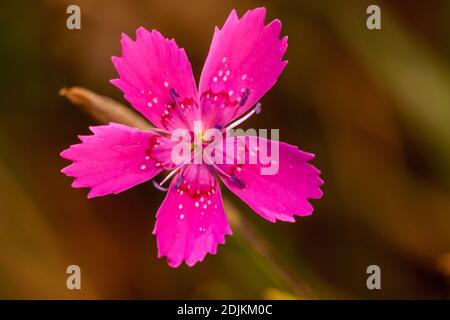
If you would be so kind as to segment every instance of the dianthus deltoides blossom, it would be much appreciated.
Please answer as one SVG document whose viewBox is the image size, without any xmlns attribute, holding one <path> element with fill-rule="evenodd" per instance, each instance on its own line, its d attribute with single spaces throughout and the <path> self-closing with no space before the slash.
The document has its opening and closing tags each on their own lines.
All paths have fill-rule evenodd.
<svg viewBox="0 0 450 320">
<path fill-rule="evenodd" d="M 279 169 L 274 175 L 262 175 L 260 170 L 264 165 L 260 163 L 191 163 L 175 164 L 172 160 L 171 153 L 177 141 L 172 141 L 171 132 L 182 127 L 192 133 L 194 121 L 201 121 L 203 129 L 214 128 L 224 131 L 240 123 L 257 110 L 252 108 L 258 101 L 275 83 L 287 62 L 282 60 L 287 47 L 287 36 L 280 39 L 281 23 L 277 19 L 265 25 L 265 8 L 258 8 L 246 12 L 240 19 L 234 9 L 221 29 L 216 27 L 197 90 L 190 63 L 184 50 L 179 48 L 174 40 L 168 40 L 156 30 L 150 32 L 142 27 L 137 30 L 135 42 L 126 36 L 122 36 L 122 56 L 112 58 L 120 78 L 110 81 L 121 90 L 131 105 L 155 126 L 154 130 L 145 131 L 114 123 L 90 127 L 94 135 L 80 137 L 81 142 L 62 152 L 60 156 L 74 162 L 61 171 L 74 179 L 72 186 L 76 188 L 90 188 L 89 198 L 118 193 L 152 179 L 163 171 L 171 171 L 160 184 L 154 183 L 158 189 L 163 189 L 162 185 L 172 179 L 167 189 L 167 194 L 156 215 L 156 222 L 153 232 L 157 237 L 158 257 L 166 256 L 170 266 L 177 268 L 184 260 L 189 267 L 204 259 L 207 253 L 216 254 L 218 243 L 225 243 L 225 235 L 232 233 L 223 206 L 219 180 L 262 217 L 272 222 L 277 220 L 295 222 L 294 215 L 305 216 L 312 214 L 313 208 L 308 200 L 322 197 L 320 171 L 307 162 L 315 156 L 291 145 L 254 136 L 244 136 L 245 154 L 253 153 L 262 144 L 276 145 L 279 155 Z"/>
</svg>

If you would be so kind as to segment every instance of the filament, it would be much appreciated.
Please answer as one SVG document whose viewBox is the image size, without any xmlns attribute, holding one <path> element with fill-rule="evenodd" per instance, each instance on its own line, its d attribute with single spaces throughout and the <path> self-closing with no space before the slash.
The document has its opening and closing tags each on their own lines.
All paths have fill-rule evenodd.
<svg viewBox="0 0 450 320">
<path fill-rule="evenodd" d="M 258 102 L 254 108 L 244 116 L 232 123 L 226 127 L 226 131 L 227 131 L 239 125 L 255 114 L 259 114 L 260 113 L 262 109 L 261 107 L 261 103 Z"/>
</svg>

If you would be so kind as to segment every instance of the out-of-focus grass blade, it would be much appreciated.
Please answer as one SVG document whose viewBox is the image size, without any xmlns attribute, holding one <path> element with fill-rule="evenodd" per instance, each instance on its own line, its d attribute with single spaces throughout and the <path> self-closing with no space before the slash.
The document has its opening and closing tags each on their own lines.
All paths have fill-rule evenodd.
<svg viewBox="0 0 450 320">
<path fill-rule="evenodd" d="M 397 99 L 400 114 L 406 119 L 417 138 L 421 140 L 425 150 L 433 153 L 430 160 L 435 162 L 450 181 L 450 68 L 443 58 L 429 48 L 418 38 L 414 38 L 411 32 L 407 32 L 390 13 L 388 6 L 381 6 L 382 30 L 370 30 L 366 28 L 366 7 L 363 3 L 356 5 L 352 2 L 321 2 L 311 4 L 339 33 L 343 42 L 347 44 L 349 49 L 363 61 L 374 78 Z"/>
<path fill-rule="evenodd" d="M 0 201 L 1 205 L 0 222 L 0 264 L 0 279 L 4 277 L 9 285 L 2 288 L 4 297 L 20 299 L 32 299 L 38 296 L 43 299 L 64 298 L 74 297 L 66 287 L 66 279 L 68 275 L 65 272 L 67 265 L 63 264 L 67 259 L 62 247 L 58 246 L 57 238 L 52 229 L 44 218 L 45 217 L 33 200 L 16 179 L 10 174 L 10 170 L 0 160 Z M 83 285 L 85 289 L 84 298 L 94 298 L 96 295 L 88 283 L 84 280 Z"/>
</svg>

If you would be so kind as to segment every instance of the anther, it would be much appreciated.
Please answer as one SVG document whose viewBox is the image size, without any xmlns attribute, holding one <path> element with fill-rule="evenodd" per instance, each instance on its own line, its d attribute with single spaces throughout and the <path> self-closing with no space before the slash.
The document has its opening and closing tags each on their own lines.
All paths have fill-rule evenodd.
<svg viewBox="0 0 450 320">
<path fill-rule="evenodd" d="M 246 102 L 248 99 L 250 92 L 251 91 L 247 88 L 246 88 L 244 93 L 243 94 L 239 103 L 240 106 L 243 106 Z"/>
<path fill-rule="evenodd" d="M 158 183 L 154 180 L 153 179 L 152 183 L 154 187 L 160 191 L 165 192 L 168 190 L 167 188 L 163 187 Z"/>
<path fill-rule="evenodd" d="M 257 102 L 255 109 L 255 113 L 258 114 L 262 111 L 262 107 L 261 103 Z"/>
<path fill-rule="evenodd" d="M 176 98 L 180 97 L 180 96 L 176 91 L 174 88 L 172 88 L 169 90 L 170 94 L 174 100 L 178 100 Z"/>
<path fill-rule="evenodd" d="M 213 164 L 212 166 L 216 171 L 219 174 L 226 178 L 230 179 L 230 180 L 241 188 L 245 188 L 246 184 L 243 180 L 233 175 L 231 175 L 220 168 L 220 166 Z"/>
<path fill-rule="evenodd" d="M 179 175 L 177 179 L 174 186 L 176 188 L 174 189 L 179 189 L 184 178 L 183 175 Z"/>
<path fill-rule="evenodd" d="M 237 184 L 240 188 L 245 188 L 246 185 L 244 181 L 235 176 L 230 176 L 230 180 L 231 179 L 233 183 Z"/>
<path fill-rule="evenodd" d="M 169 91 L 171 96 L 175 102 L 176 106 L 178 109 L 179 113 L 182 117 L 184 119 L 182 119 L 189 128 L 189 123 L 182 109 L 178 99 L 180 96 L 177 91 L 173 88 L 169 89 Z"/>
<path fill-rule="evenodd" d="M 257 103 L 254 109 L 247 113 L 246 115 L 232 123 L 226 127 L 226 130 L 229 130 L 239 125 L 249 118 L 254 114 L 259 114 L 262 110 L 261 103 L 257 102 Z"/>
</svg>

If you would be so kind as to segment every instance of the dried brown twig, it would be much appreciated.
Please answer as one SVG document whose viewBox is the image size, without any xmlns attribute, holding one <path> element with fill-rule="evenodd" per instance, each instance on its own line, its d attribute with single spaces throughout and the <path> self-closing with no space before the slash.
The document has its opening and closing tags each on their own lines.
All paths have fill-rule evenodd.
<svg viewBox="0 0 450 320">
<path fill-rule="evenodd" d="M 87 89 L 80 87 L 73 87 L 69 88 L 63 88 L 59 91 L 59 95 L 66 97 L 69 100 L 75 105 L 101 123 L 115 122 L 146 130 L 151 129 L 151 125 L 131 109 L 112 99 L 104 96 L 99 95 Z"/>
</svg>

